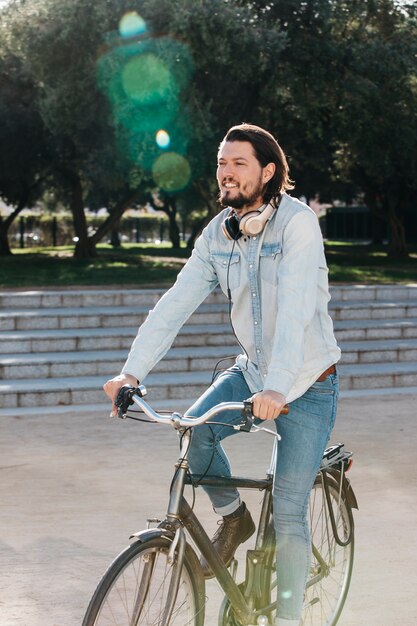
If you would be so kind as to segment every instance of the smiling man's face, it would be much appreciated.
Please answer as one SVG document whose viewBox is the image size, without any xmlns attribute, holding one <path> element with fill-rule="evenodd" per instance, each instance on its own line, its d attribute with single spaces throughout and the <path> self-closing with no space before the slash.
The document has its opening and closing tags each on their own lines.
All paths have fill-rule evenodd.
<svg viewBox="0 0 417 626">
<path fill-rule="evenodd" d="M 262 195 L 265 184 L 273 175 L 275 167 L 272 163 L 263 168 L 256 157 L 251 143 L 243 141 L 222 142 L 218 155 L 217 179 L 220 191 L 220 200 L 223 205 L 231 207 L 240 215 L 259 208 L 264 203 Z"/>
</svg>

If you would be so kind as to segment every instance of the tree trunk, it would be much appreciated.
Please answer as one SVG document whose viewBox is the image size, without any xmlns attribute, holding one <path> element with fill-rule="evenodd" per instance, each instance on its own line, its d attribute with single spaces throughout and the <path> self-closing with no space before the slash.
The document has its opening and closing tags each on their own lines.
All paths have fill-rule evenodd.
<svg viewBox="0 0 417 626">
<path fill-rule="evenodd" d="M 408 257 L 408 251 L 405 236 L 405 228 L 402 219 L 399 204 L 393 197 L 388 200 L 388 212 L 390 231 L 390 235 L 389 256 L 395 258 L 404 258 Z"/>
<path fill-rule="evenodd" d="M 8 234 L 9 226 L 6 226 L 5 222 L 0 215 L 0 256 L 5 256 L 12 255 L 12 253 L 9 242 L 8 238 Z"/>
<path fill-rule="evenodd" d="M 194 246 L 196 238 L 198 237 L 205 225 L 207 225 L 218 209 L 219 207 L 213 203 L 213 199 L 215 196 L 215 190 L 209 187 L 208 189 L 204 186 L 195 183 L 194 188 L 195 193 L 201 198 L 201 206 L 206 207 L 206 213 L 193 227 L 187 242 L 187 248 L 191 250 Z"/>
<path fill-rule="evenodd" d="M 88 259 L 97 256 L 97 253 L 95 247 L 95 243 L 90 240 L 88 236 L 88 231 L 87 222 L 84 209 L 83 192 L 80 178 L 76 175 L 72 175 L 71 178 L 72 191 L 71 204 L 71 209 L 75 233 L 78 239 L 75 246 L 74 255 L 74 259 Z"/>
<path fill-rule="evenodd" d="M 209 211 L 207 211 L 207 214 L 192 226 L 191 232 L 189 237 L 187 240 L 187 249 L 194 249 L 195 241 L 201 232 L 204 227 L 210 219 Z"/>
<path fill-rule="evenodd" d="M 371 212 L 371 243 L 374 245 L 382 245 L 384 238 L 384 226 L 386 222 L 377 214 Z"/>
<path fill-rule="evenodd" d="M 151 205 L 155 210 L 162 211 L 168 216 L 169 224 L 169 237 L 173 248 L 180 248 L 180 230 L 176 220 L 177 211 L 176 202 L 176 197 L 171 197 L 165 196 L 163 200 L 163 206 L 161 207 L 156 205 L 152 197 L 148 198 Z"/>
<path fill-rule="evenodd" d="M 8 235 L 10 227 L 16 218 L 26 206 L 29 196 L 28 190 L 23 194 L 16 209 L 4 220 L 0 215 L 0 256 L 8 256 L 13 254 L 11 250 L 10 245 L 8 238 Z"/>
<path fill-rule="evenodd" d="M 114 208 L 106 219 L 100 226 L 94 234 L 90 237 L 90 241 L 95 245 L 109 232 L 113 229 L 117 229 L 119 221 L 125 210 L 131 206 L 134 201 L 134 195 L 131 194 L 123 200 Z"/>
<path fill-rule="evenodd" d="M 116 226 L 111 230 L 110 241 L 111 245 L 115 248 L 120 248 L 121 244 L 121 242 L 119 230 Z"/>
<path fill-rule="evenodd" d="M 169 221 L 169 235 L 172 245 L 172 247 L 177 249 L 180 248 L 180 230 L 176 220 L 177 211 L 176 204 L 176 200 L 175 196 L 170 198 L 166 198 L 166 203 L 168 207 L 167 213 Z"/>
<path fill-rule="evenodd" d="M 364 198 L 366 206 L 370 209 L 371 243 L 375 245 L 381 245 L 383 242 L 383 235 L 384 225 L 387 221 L 379 202 L 378 201 L 378 197 L 373 189 L 366 188 L 364 191 Z"/>
</svg>

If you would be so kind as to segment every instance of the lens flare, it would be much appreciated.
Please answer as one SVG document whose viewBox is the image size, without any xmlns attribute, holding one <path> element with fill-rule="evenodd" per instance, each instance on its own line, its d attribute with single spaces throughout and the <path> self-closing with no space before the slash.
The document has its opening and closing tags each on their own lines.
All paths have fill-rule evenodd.
<svg viewBox="0 0 417 626">
<path fill-rule="evenodd" d="M 292 592 L 289 590 L 285 590 L 281 592 L 280 595 L 282 599 L 290 599 L 292 596 Z"/>
<path fill-rule="evenodd" d="M 168 133 L 164 130 L 159 130 L 156 134 L 156 142 L 158 146 L 162 149 L 163 149 L 167 148 L 170 144 L 170 137 Z"/>
<path fill-rule="evenodd" d="M 119 23 L 119 34 L 123 37 L 129 38 L 130 37 L 138 36 L 145 33 L 147 29 L 146 24 L 143 18 L 135 11 L 132 11 L 125 14 L 121 19 Z"/>
<path fill-rule="evenodd" d="M 188 161 L 185 157 L 173 152 L 169 152 L 159 156 L 154 163 L 152 169 L 152 174 L 157 186 L 167 192 L 176 192 L 185 188 L 189 182 L 191 177 L 191 169 Z"/>
<path fill-rule="evenodd" d="M 174 86 L 171 79 L 171 73 L 162 60 L 158 59 L 154 54 L 148 53 L 136 56 L 130 59 L 123 68 L 122 77 L 122 82 L 123 88 L 127 96 L 139 104 L 144 105 L 150 105 L 157 104 L 163 100 L 168 99 Z"/>
<path fill-rule="evenodd" d="M 187 87 L 194 70 L 193 60 L 188 47 L 168 36 L 152 36 L 143 19 L 133 10 L 123 16 L 119 24 L 119 33 L 108 33 L 107 46 L 97 60 L 97 82 L 100 89 L 106 96 L 111 106 L 115 124 L 115 138 L 117 151 L 145 176 L 152 176 L 161 189 L 168 193 L 180 191 L 187 186 L 191 178 L 191 167 L 186 157 L 190 135 L 190 110 L 181 95 Z"/>
</svg>

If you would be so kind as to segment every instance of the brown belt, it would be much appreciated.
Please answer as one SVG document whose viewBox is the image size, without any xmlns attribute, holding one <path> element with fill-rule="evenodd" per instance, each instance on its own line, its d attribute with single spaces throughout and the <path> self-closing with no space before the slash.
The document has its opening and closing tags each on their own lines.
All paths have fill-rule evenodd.
<svg viewBox="0 0 417 626">
<path fill-rule="evenodd" d="M 336 366 L 333 364 L 328 368 L 317 378 L 317 382 L 323 382 L 329 375 L 337 373 L 336 372 Z"/>
</svg>

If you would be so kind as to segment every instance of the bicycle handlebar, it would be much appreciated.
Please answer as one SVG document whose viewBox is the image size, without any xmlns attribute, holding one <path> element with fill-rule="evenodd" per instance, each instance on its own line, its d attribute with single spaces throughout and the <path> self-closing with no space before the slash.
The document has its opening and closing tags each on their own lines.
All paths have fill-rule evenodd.
<svg viewBox="0 0 417 626">
<path fill-rule="evenodd" d="M 242 430 L 248 432 L 252 430 L 265 430 L 275 435 L 272 431 L 258 427 L 253 423 L 254 417 L 252 411 L 252 404 L 250 401 L 238 402 L 224 402 L 216 405 L 199 417 L 184 416 L 176 412 L 167 415 L 158 413 L 142 398 L 147 392 L 143 385 L 136 387 L 129 385 L 125 385 L 120 388 L 114 404 L 118 407 L 118 417 L 123 419 L 129 416 L 127 414 L 128 407 L 134 403 L 153 421 L 159 423 L 170 424 L 177 429 L 185 427 L 196 426 L 204 423 L 218 414 L 228 410 L 240 410 L 246 422 L 232 427 L 237 430 Z M 288 407 L 284 407 L 282 413 L 288 413 Z"/>
</svg>

